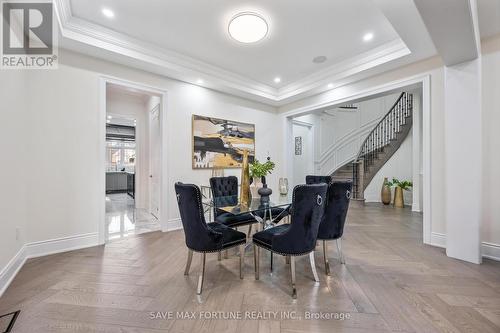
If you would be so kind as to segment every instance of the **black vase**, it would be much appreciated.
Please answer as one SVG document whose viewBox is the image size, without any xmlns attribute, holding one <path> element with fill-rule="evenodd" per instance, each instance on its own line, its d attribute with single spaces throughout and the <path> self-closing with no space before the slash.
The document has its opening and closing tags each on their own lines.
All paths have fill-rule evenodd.
<svg viewBox="0 0 500 333">
<path fill-rule="evenodd" d="M 259 189 L 258 192 L 261 197 L 261 202 L 263 203 L 267 203 L 270 201 L 269 197 L 272 193 L 272 190 L 266 186 L 268 185 L 264 183 L 262 188 Z"/>
</svg>

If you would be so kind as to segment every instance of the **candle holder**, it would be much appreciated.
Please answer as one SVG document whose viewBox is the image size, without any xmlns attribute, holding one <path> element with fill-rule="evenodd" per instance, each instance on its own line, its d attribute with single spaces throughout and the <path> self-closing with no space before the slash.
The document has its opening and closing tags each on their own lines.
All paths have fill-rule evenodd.
<svg viewBox="0 0 500 333">
<path fill-rule="evenodd" d="M 281 195 L 287 195 L 289 190 L 288 179 L 286 178 L 280 178 L 279 181 L 279 191 Z"/>
</svg>

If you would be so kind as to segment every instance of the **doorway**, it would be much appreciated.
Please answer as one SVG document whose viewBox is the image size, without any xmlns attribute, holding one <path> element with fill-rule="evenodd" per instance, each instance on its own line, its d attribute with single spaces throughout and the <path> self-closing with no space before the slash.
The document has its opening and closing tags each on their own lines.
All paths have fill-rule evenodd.
<svg viewBox="0 0 500 333">
<path fill-rule="evenodd" d="M 313 142 L 313 129 L 312 124 L 296 120 L 294 120 L 292 125 L 293 141 L 294 146 L 293 157 L 293 180 L 295 185 L 304 183 L 306 175 L 310 175 L 314 174 L 314 165 Z"/>
<path fill-rule="evenodd" d="M 105 193 L 104 242 L 115 240 L 134 235 L 161 230 L 160 217 L 161 185 L 161 98 L 157 93 L 117 83 L 107 82 L 105 86 L 106 91 L 105 142 Z"/>
</svg>

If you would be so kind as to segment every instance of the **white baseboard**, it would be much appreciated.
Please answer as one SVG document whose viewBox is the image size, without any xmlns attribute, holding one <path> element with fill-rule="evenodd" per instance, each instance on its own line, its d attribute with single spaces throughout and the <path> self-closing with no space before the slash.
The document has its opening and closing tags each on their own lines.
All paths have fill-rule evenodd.
<svg viewBox="0 0 500 333">
<path fill-rule="evenodd" d="M 441 233 L 432 232 L 431 234 L 431 238 L 430 245 L 439 247 L 444 248 L 446 248 L 446 235 Z"/>
<path fill-rule="evenodd" d="M 26 251 L 26 259 L 39 257 L 57 253 L 70 251 L 99 245 L 98 233 L 89 233 L 80 235 L 66 237 L 55 239 L 29 243 L 25 245 Z"/>
<path fill-rule="evenodd" d="M 489 243 L 487 242 L 482 242 L 481 249 L 482 257 L 498 261 L 500 261 L 500 244 Z M 437 246 L 437 247 L 446 248 L 446 235 L 444 234 L 432 232 L 431 237 L 431 241 L 430 245 Z"/>
<path fill-rule="evenodd" d="M 26 260 L 25 251 L 25 246 L 23 246 L 16 254 L 7 264 L 0 273 L 0 297 L 1 297 L 15 277 L 24 264 Z"/>
<path fill-rule="evenodd" d="M 90 233 L 86 234 L 72 236 L 49 240 L 30 243 L 24 245 L 0 273 L 0 297 L 1 297 L 19 271 L 25 263 L 27 259 L 39 257 L 52 254 L 70 251 L 90 247 L 99 245 L 98 237 L 98 233 Z"/>
<path fill-rule="evenodd" d="M 482 257 L 498 261 L 500 261 L 500 244 L 489 243 L 487 242 L 483 242 L 481 247 L 482 253 Z"/>
<path fill-rule="evenodd" d="M 162 224 L 164 223 L 161 224 L 162 230 L 164 232 L 172 231 L 181 229 L 183 228 L 181 219 L 179 218 L 175 218 L 167 221 L 166 225 Z"/>
</svg>

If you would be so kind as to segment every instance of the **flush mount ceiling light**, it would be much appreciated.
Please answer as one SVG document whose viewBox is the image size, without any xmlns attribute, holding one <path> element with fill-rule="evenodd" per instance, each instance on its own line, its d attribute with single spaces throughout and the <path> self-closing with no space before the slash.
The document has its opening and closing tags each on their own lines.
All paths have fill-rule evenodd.
<svg viewBox="0 0 500 333">
<path fill-rule="evenodd" d="M 275 77 L 274 80 L 275 83 L 280 83 L 281 82 L 281 78 L 279 77 Z"/>
<path fill-rule="evenodd" d="M 229 23 L 228 28 L 229 35 L 234 39 L 239 42 L 248 44 L 257 42 L 261 40 L 267 35 L 268 31 L 268 25 L 266 21 L 263 17 L 258 14 L 250 12 L 244 12 L 240 13 L 233 17 Z"/>
<path fill-rule="evenodd" d="M 363 41 L 367 42 L 373 39 L 374 35 L 374 34 L 370 32 L 371 33 L 366 33 L 363 37 Z"/>
<path fill-rule="evenodd" d="M 196 82 L 196 83 L 201 85 L 202 84 L 205 82 L 201 79 L 198 79 Z"/>
<path fill-rule="evenodd" d="M 328 89 L 332 89 L 334 87 L 333 83 L 329 83 L 327 86 Z"/>
<path fill-rule="evenodd" d="M 107 8 L 103 8 L 102 10 L 102 14 L 108 18 L 113 18 L 115 15 L 113 11 L 111 9 Z"/>
</svg>

